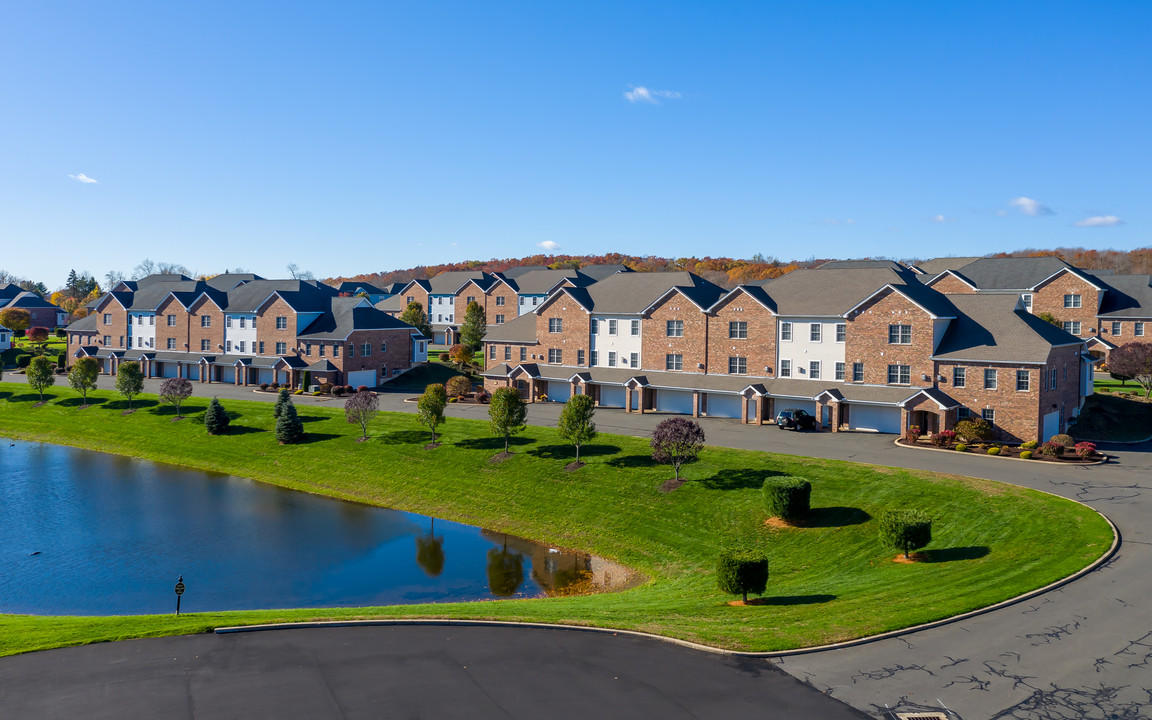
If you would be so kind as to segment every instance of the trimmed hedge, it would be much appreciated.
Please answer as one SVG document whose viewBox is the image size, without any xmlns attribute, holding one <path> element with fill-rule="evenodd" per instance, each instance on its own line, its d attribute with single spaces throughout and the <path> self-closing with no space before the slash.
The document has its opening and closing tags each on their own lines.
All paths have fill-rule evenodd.
<svg viewBox="0 0 1152 720">
<path fill-rule="evenodd" d="M 801 519 L 808 515 L 810 508 L 811 485 L 809 481 L 799 477 L 789 476 L 778 476 L 765 479 L 762 486 L 762 493 L 765 507 L 770 517 L 777 517 L 789 521 Z"/>
<path fill-rule="evenodd" d="M 966 452 L 968 448 L 966 444 L 962 443 L 958 443 L 954 449 L 958 452 Z"/>
<path fill-rule="evenodd" d="M 1025 460 L 1032 459 L 1034 453 L 1030 450 L 1025 450 L 1020 453 L 1020 458 Z"/>
<path fill-rule="evenodd" d="M 987 454 L 995 456 L 1001 454 L 1001 449 L 998 447 L 992 447 L 987 450 Z"/>
<path fill-rule="evenodd" d="M 18 369 L 24 369 L 28 368 L 31 363 L 32 357 L 30 354 L 21 354 L 16 356 L 15 362 Z"/>
<path fill-rule="evenodd" d="M 763 552 L 754 550 L 729 550 L 721 552 L 718 560 L 717 571 L 718 586 L 722 591 L 732 594 L 741 594 L 746 603 L 748 593 L 761 595 L 765 592 L 769 573 L 768 568 L 768 558 Z"/>
<path fill-rule="evenodd" d="M 1065 434 L 1059 434 L 1052 436 L 1049 440 L 1049 442 L 1057 443 L 1067 448 L 1071 448 L 1075 446 L 1076 442 L 1072 436 Z"/>
<path fill-rule="evenodd" d="M 931 542 L 931 517 L 922 511 L 910 509 L 887 510 L 879 519 L 880 539 L 885 546 L 902 552 L 906 559 L 910 552 L 923 548 Z"/>
</svg>

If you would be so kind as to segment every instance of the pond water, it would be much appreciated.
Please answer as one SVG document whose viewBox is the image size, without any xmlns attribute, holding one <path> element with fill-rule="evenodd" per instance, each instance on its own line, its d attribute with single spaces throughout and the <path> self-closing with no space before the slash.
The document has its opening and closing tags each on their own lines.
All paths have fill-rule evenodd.
<svg viewBox="0 0 1152 720">
<path fill-rule="evenodd" d="M 144 614 L 174 612 L 176 577 L 183 575 L 182 612 L 303 607 L 328 607 L 462 601 L 589 592 L 626 582 L 627 570 L 592 556 L 563 551 L 515 537 L 423 516 L 319 497 L 238 478 L 55 445 L 4 440 L 0 444 L 0 613 L 63 615 Z"/>
</svg>

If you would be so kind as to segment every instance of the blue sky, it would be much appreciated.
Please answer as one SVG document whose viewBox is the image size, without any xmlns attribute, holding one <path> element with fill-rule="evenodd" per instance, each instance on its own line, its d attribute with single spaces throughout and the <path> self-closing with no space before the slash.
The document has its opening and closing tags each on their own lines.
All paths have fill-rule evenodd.
<svg viewBox="0 0 1152 720">
<path fill-rule="evenodd" d="M 1128 248 L 1152 245 L 1149 171 L 1152 104 L 1152 2 L 1123 2 L 528 3 L 175 3 L 71 2 L 5 3 L 0 16 L 0 268 L 59 286 L 69 269 L 128 271 L 145 256 L 212 273 L 238 267 L 277 277 L 291 261 L 326 277 L 471 258 L 524 256 L 555 246 L 557 252 L 804 257 L 964 255 L 1057 244 Z"/>
</svg>

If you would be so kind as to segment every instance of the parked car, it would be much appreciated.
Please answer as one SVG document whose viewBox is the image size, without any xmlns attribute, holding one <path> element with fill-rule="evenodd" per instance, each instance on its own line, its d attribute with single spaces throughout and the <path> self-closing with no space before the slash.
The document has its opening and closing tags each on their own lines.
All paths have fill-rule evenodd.
<svg viewBox="0 0 1152 720">
<path fill-rule="evenodd" d="M 808 430 L 814 430 L 816 427 L 816 418 L 802 409 L 791 408 L 780 411 L 776 418 L 776 422 L 779 429 Z"/>
</svg>

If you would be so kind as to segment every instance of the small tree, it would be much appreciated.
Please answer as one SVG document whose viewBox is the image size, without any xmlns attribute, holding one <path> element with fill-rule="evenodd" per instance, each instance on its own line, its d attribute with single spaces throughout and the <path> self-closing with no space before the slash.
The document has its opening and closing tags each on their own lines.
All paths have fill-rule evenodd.
<svg viewBox="0 0 1152 720">
<path fill-rule="evenodd" d="M 176 411 L 176 418 L 182 418 L 181 409 L 182 402 L 191 396 L 193 392 L 193 384 L 186 378 L 166 378 L 161 384 L 159 391 L 159 397 L 160 401 L 174 406 Z"/>
<path fill-rule="evenodd" d="M 55 381 L 53 361 L 45 356 L 39 356 L 32 359 L 26 371 L 26 379 L 29 386 L 38 393 L 40 402 L 44 402 L 43 394 L 44 390 L 53 385 Z"/>
<path fill-rule="evenodd" d="M 230 419 L 217 398 L 213 398 L 210 403 L 205 415 L 205 427 L 209 435 L 220 435 L 226 433 L 230 424 Z"/>
<path fill-rule="evenodd" d="M 428 317 L 425 313 L 422 304 L 418 302 L 409 302 L 399 319 L 403 322 L 417 329 L 426 338 L 432 338 L 432 331 Z"/>
<path fill-rule="evenodd" d="M 377 395 L 369 390 L 361 390 L 349 397 L 345 404 L 345 412 L 347 423 L 358 424 L 362 427 L 362 438 L 367 439 L 368 435 L 367 430 L 369 424 L 379 411 L 379 401 Z"/>
<path fill-rule="evenodd" d="M 117 378 L 115 384 L 116 389 L 128 402 L 130 410 L 134 409 L 132 403 L 134 397 L 143 391 L 144 379 L 139 363 L 134 361 L 129 361 L 120 364 L 117 371 Z"/>
<path fill-rule="evenodd" d="M 274 405 L 273 413 L 274 419 L 279 419 L 283 412 L 285 406 L 291 402 L 291 396 L 288 388 L 280 388 L 277 399 Z"/>
<path fill-rule="evenodd" d="M 39 353 L 43 353 L 45 346 L 50 338 L 50 332 L 48 328 L 38 326 L 29 328 L 26 333 L 26 337 L 31 344 L 35 345 Z"/>
<path fill-rule="evenodd" d="M 746 604 L 748 592 L 762 596 L 766 589 L 769 572 L 767 556 L 763 552 L 752 550 L 728 550 L 722 552 L 718 558 L 717 573 L 718 585 L 721 590 L 730 594 L 740 594 Z"/>
<path fill-rule="evenodd" d="M 492 433 L 504 438 L 504 452 L 508 454 L 510 436 L 521 433 L 525 428 L 525 421 L 527 410 L 527 405 L 516 388 L 508 387 L 502 387 L 495 391 L 489 405 L 490 422 Z"/>
<path fill-rule="evenodd" d="M 1063 322 L 1050 313 L 1048 312 L 1041 312 L 1036 315 L 1036 317 L 1057 327 L 1063 328 Z"/>
<path fill-rule="evenodd" d="M 904 558 L 908 558 L 910 552 L 923 548 L 931 542 L 931 531 L 932 519 L 925 513 L 918 510 L 898 510 L 885 511 L 879 519 L 880 539 L 885 546 L 903 553 Z"/>
<path fill-rule="evenodd" d="M 471 347 L 462 343 L 458 343 L 450 347 L 449 352 L 449 357 L 451 361 L 459 366 L 462 370 L 472 363 L 474 356 L 474 352 Z"/>
<path fill-rule="evenodd" d="M 29 312 L 21 308 L 8 308 L 0 311 L 0 325 L 8 328 L 18 335 L 29 327 L 31 317 Z"/>
<path fill-rule="evenodd" d="M 298 415 L 294 404 L 290 401 L 284 406 L 276 424 L 276 438 L 280 445 L 299 443 L 304 435 L 303 424 Z"/>
<path fill-rule="evenodd" d="M 985 441 L 991 438 L 993 433 L 993 426 L 989 421 L 981 417 L 957 422 L 953 428 L 957 437 L 966 442 L 980 442 Z"/>
<path fill-rule="evenodd" d="M 702 449 L 705 439 L 704 431 L 699 424 L 686 418 L 674 417 L 660 422 L 655 429 L 650 443 L 653 458 L 656 462 L 673 465 L 676 480 L 680 480 L 680 470 L 682 466 L 695 460 Z"/>
<path fill-rule="evenodd" d="M 447 404 L 447 394 L 443 384 L 430 384 L 424 391 L 417 404 L 419 422 L 430 429 L 432 435 L 431 444 L 436 445 L 436 427 L 445 422 L 444 410 Z"/>
<path fill-rule="evenodd" d="M 449 379 L 446 385 L 446 391 L 449 397 L 459 397 L 472 391 L 472 382 L 467 376 L 461 375 L 456 375 Z"/>
<path fill-rule="evenodd" d="M 573 395 L 566 403 L 560 415 L 557 428 L 560 437 L 574 445 L 576 452 L 576 462 L 579 462 L 580 449 L 582 445 L 593 440 L 597 435 L 596 426 L 592 420 L 595 412 L 592 396 L 586 395 Z"/>
<path fill-rule="evenodd" d="M 1132 342 L 1111 350 L 1109 355 L 1108 363 L 1110 371 L 1129 377 L 1146 390 L 1146 400 L 1152 393 L 1152 344 L 1140 342 Z"/>
<path fill-rule="evenodd" d="M 774 517 L 789 521 L 799 520 L 807 516 L 810 510 L 811 483 L 801 477 L 767 477 L 762 486 L 762 493 L 766 509 L 770 517 Z"/>
<path fill-rule="evenodd" d="M 461 342 L 468 346 L 474 351 L 479 351 L 482 347 L 482 343 L 486 333 L 486 312 L 477 302 L 473 301 L 467 304 L 464 320 L 461 327 Z"/>
<path fill-rule="evenodd" d="M 68 380 L 71 387 L 82 395 L 84 405 L 87 405 L 87 393 L 96 388 L 101 365 L 95 358 L 89 357 L 79 358 L 68 374 Z"/>
<path fill-rule="evenodd" d="M 1125 386 L 1126 382 L 1132 379 L 1131 377 L 1112 371 L 1111 372 L 1111 367 L 1109 374 L 1111 378 L 1115 380 L 1120 381 L 1122 387 Z"/>
</svg>

